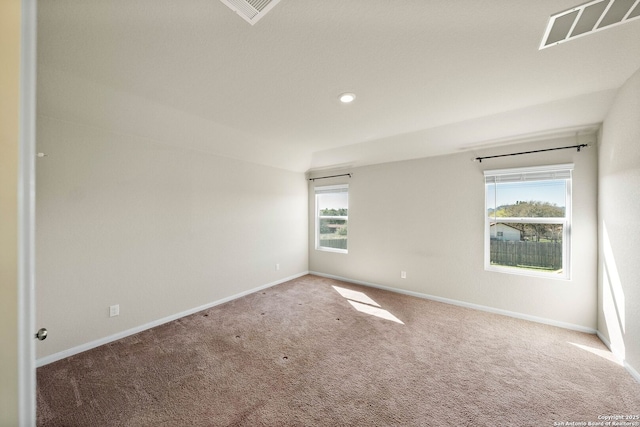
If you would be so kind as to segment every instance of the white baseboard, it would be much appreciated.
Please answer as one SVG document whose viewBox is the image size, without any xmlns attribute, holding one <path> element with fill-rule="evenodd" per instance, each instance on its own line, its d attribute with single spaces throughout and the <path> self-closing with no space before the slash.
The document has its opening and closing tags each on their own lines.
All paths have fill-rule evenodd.
<svg viewBox="0 0 640 427">
<path fill-rule="evenodd" d="M 254 288 L 195 308 L 194 308 L 150 322 L 112 335 L 77 346 L 36 360 L 36 367 L 40 367 L 57 361 L 109 343 L 126 337 L 152 328 L 204 310 L 236 299 L 277 285 L 300 277 L 310 273 L 306 271 Z"/>
<path fill-rule="evenodd" d="M 597 330 L 583 326 L 525 314 L 462 301 L 446 298 L 385 286 L 373 283 L 351 279 L 333 275 L 312 271 L 308 273 L 310 274 L 343 281 L 384 290 L 449 304 L 507 316 L 511 317 L 535 322 L 591 334 L 596 334 Z"/>
<path fill-rule="evenodd" d="M 637 371 L 629 364 L 625 361 L 623 362 L 625 368 L 638 383 L 640 383 L 640 373 Z"/>
<path fill-rule="evenodd" d="M 624 361 L 624 354 L 621 354 L 617 349 L 613 348 L 611 342 L 599 331 L 596 332 L 596 333 L 598 337 L 612 353 L 621 363 Z"/>
<path fill-rule="evenodd" d="M 620 350 L 613 347 L 610 341 L 599 331 L 597 331 L 597 335 L 600 340 L 607 346 L 612 353 L 637 382 L 640 383 L 640 373 L 636 370 L 625 360 L 625 356 L 623 352 L 620 352 Z"/>
</svg>

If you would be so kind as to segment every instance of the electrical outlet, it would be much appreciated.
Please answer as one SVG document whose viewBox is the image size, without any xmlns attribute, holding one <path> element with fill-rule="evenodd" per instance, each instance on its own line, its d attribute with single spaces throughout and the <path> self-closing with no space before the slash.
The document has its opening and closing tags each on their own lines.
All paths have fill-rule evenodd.
<svg viewBox="0 0 640 427">
<path fill-rule="evenodd" d="M 280 264 L 278 263 L 276 264 L 275 265 L 275 270 L 278 271 L 280 270 Z"/>
<path fill-rule="evenodd" d="M 406 279 L 407 275 L 406 271 L 401 271 L 400 276 L 402 279 Z"/>
<path fill-rule="evenodd" d="M 119 304 L 115 305 L 113 305 L 109 307 L 109 313 L 110 317 L 114 317 L 119 315 Z"/>
</svg>

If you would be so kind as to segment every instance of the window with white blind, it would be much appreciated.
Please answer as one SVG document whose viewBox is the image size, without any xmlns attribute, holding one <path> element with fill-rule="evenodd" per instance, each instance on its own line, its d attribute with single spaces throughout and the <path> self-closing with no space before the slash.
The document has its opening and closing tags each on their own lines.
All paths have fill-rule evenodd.
<svg viewBox="0 0 640 427">
<path fill-rule="evenodd" d="M 348 219 L 348 185 L 338 185 L 315 187 L 315 211 L 316 249 L 335 252 L 347 253 L 348 245 L 347 233 Z"/>
<path fill-rule="evenodd" d="M 570 279 L 571 199 L 572 164 L 485 171 L 485 269 L 509 273 Z"/>
</svg>

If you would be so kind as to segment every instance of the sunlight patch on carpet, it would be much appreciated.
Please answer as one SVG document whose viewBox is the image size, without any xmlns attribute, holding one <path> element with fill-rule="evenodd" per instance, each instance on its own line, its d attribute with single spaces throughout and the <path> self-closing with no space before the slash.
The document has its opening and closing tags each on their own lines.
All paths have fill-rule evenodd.
<svg viewBox="0 0 640 427">
<path fill-rule="evenodd" d="M 353 290 L 336 286 L 332 286 L 338 293 L 346 299 L 359 312 L 375 316 L 383 319 L 388 320 L 404 325 L 404 323 L 388 311 L 381 308 L 381 306 L 363 292 Z"/>
<path fill-rule="evenodd" d="M 388 311 L 381 308 L 375 307 L 357 302 L 349 300 L 348 301 L 354 308 L 360 312 L 378 317 L 383 319 L 390 320 L 397 323 L 405 325 L 405 324 Z"/>
<path fill-rule="evenodd" d="M 572 345 L 586 351 L 610 361 L 620 366 L 623 366 L 623 363 L 611 352 L 607 350 L 604 350 L 588 346 L 570 342 L 568 343 Z"/>
<path fill-rule="evenodd" d="M 359 291 L 352 290 L 336 286 L 331 286 L 346 299 L 377 307 L 381 306 L 373 300 L 364 293 Z"/>
</svg>

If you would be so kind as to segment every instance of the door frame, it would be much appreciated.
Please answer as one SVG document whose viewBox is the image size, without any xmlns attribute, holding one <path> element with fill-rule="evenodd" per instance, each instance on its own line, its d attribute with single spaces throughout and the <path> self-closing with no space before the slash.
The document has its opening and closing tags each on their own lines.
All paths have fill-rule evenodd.
<svg viewBox="0 0 640 427">
<path fill-rule="evenodd" d="M 21 0 L 20 57 L 19 155 L 18 166 L 18 279 L 18 343 L 18 417 L 21 426 L 36 426 L 36 396 L 35 329 L 35 157 L 36 115 L 36 73 L 37 57 L 36 53 L 37 33 L 37 0 Z"/>
</svg>

